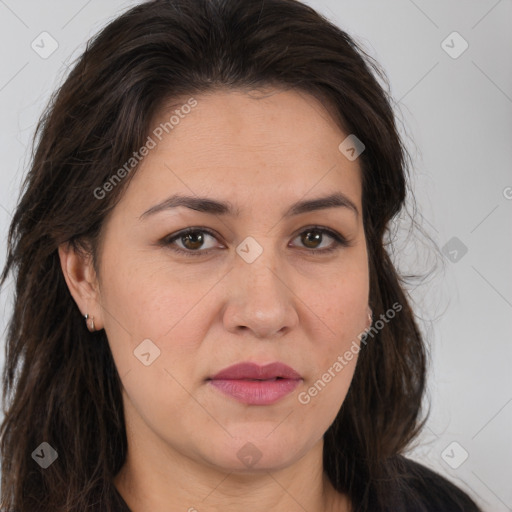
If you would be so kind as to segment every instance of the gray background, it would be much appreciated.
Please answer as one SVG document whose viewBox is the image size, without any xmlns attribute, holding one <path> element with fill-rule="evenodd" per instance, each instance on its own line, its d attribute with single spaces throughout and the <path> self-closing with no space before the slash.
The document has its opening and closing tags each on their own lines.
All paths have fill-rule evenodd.
<svg viewBox="0 0 512 512">
<path fill-rule="evenodd" d="M 413 0 L 311 0 L 306 2 L 350 33 L 386 70 L 403 133 L 414 160 L 412 187 L 420 211 L 415 218 L 441 249 L 439 254 L 423 235 L 405 236 L 409 219 L 397 223 L 397 264 L 401 270 L 423 273 L 436 269 L 425 281 L 411 285 L 410 293 L 419 321 L 432 348 L 428 398 L 432 408 L 427 426 L 410 454 L 463 487 L 488 512 L 512 511 L 512 352 L 511 337 L 512 281 L 511 276 L 512 150 L 512 0 Z M 60 84 L 72 60 L 82 52 L 86 41 L 115 16 L 137 2 L 64 0 L 0 0 L 0 103 L 1 107 L 0 236 L 2 240 L 1 265 L 5 258 L 5 236 L 24 172 L 29 162 L 29 142 L 37 120 L 52 91 Z M 0 324 L 2 344 L 12 301 L 10 282 L 0 297 Z M 51 40 L 39 35 L 46 30 L 59 46 L 48 58 L 42 58 L 30 45 L 39 44 L 39 52 L 51 50 Z M 467 41 L 468 49 L 459 55 Z"/>
</svg>

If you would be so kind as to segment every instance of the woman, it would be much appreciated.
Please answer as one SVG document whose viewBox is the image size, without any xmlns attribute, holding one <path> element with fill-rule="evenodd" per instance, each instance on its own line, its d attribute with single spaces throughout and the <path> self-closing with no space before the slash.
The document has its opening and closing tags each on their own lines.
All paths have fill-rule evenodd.
<svg viewBox="0 0 512 512">
<path fill-rule="evenodd" d="M 402 455 L 421 428 L 420 408 L 425 384 L 425 347 L 414 316 L 383 242 L 390 222 L 405 204 L 407 154 L 399 137 L 389 99 L 376 80 L 378 69 L 344 32 L 296 0 L 155 0 L 137 6 L 109 24 L 91 43 L 53 99 L 39 125 L 36 152 L 9 233 L 8 259 L 1 280 L 15 272 L 16 292 L 4 377 L 6 414 L 2 427 L 2 508 L 18 511 L 274 511 L 478 511 L 471 498 L 445 479 Z"/>
</svg>

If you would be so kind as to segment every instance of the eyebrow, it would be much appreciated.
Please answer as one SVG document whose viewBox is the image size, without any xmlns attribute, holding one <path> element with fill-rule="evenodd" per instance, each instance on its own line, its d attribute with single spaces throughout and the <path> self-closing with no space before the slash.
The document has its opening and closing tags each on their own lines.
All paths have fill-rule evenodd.
<svg viewBox="0 0 512 512">
<path fill-rule="evenodd" d="M 210 214 L 221 215 L 239 216 L 240 210 L 236 208 L 228 201 L 220 201 L 205 197 L 178 195 L 174 195 L 150 208 L 140 216 L 140 220 L 147 217 L 166 210 L 182 206 L 197 211 Z M 314 211 L 335 207 L 346 208 L 352 211 L 358 217 L 359 213 L 358 209 L 354 203 L 345 195 L 339 192 L 333 194 L 309 200 L 302 200 L 293 204 L 284 212 L 283 216 L 288 217 Z"/>
</svg>

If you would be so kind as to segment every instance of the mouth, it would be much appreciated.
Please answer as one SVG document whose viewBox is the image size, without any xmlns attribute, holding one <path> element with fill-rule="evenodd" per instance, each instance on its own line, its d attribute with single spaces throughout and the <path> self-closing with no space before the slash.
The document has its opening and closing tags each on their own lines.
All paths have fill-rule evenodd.
<svg viewBox="0 0 512 512">
<path fill-rule="evenodd" d="M 208 379 L 209 384 L 222 393 L 240 402 L 250 405 L 270 405 L 279 401 L 292 392 L 299 384 L 303 380 L 300 374 L 290 367 L 282 363 L 272 363 L 264 366 L 260 366 L 254 363 L 248 362 L 234 365 L 225 369 Z"/>
</svg>

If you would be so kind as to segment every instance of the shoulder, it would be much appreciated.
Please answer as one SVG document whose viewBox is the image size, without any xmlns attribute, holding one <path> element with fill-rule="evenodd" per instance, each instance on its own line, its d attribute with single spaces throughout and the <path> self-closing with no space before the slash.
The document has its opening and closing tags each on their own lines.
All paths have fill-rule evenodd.
<svg viewBox="0 0 512 512">
<path fill-rule="evenodd" d="M 396 460 L 396 468 L 398 476 L 398 493 L 406 511 L 423 512 L 482 512 L 470 496 L 457 486 L 446 478 L 420 463 L 401 456 Z"/>
</svg>

